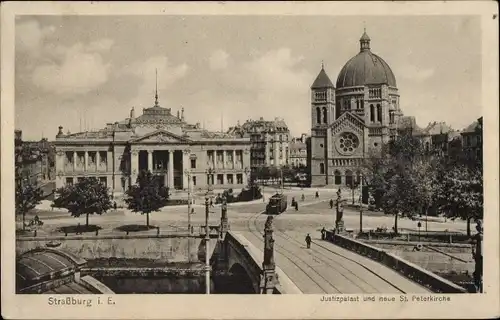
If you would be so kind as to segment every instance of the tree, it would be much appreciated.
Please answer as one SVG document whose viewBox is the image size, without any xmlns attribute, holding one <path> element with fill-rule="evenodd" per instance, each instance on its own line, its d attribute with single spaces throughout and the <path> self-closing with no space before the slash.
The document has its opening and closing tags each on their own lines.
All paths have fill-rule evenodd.
<svg viewBox="0 0 500 320">
<path fill-rule="evenodd" d="M 471 235 L 470 223 L 472 219 L 483 219 L 483 183 L 482 170 L 478 169 L 472 169 L 466 165 L 458 164 L 447 169 L 440 183 L 436 197 L 439 203 L 439 207 L 448 217 L 457 218 L 461 218 L 467 221 L 467 236 Z"/>
<path fill-rule="evenodd" d="M 139 212 L 142 214 L 146 214 L 146 224 L 149 228 L 149 214 L 154 211 L 158 211 L 168 203 L 169 196 L 169 192 L 168 188 L 161 186 L 158 178 L 149 171 L 141 171 L 138 176 L 136 184 L 132 186 L 126 192 L 125 202 L 128 204 L 128 208 L 134 212 Z"/>
<path fill-rule="evenodd" d="M 36 207 L 36 205 L 40 203 L 43 196 L 43 191 L 26 176 L 30 173 L 25 171 L 24 164 L 28 161 L 33 161 L 33 155 L 28 148 L 21 146 L 15 148 L 15 215 L 22 215 L 22 227 L 25 231 L 25 214 Z"/>
<path fill-rule="evenodd" d="M 380 154 L 372 154 L 369 158 L 365 165 L 365 169 L 370 177 L 368 185 L 371 192 L 374 196 L 377 206 L 382 208 L 386 214 L 395 214 L 394 227 L 394 231 L 398 233 L 398 218 L 399 214 L 406 216 L 412 217 L 417 214 L 421 214 L 424 207 L 428 206 L 432 197 L 433 190 L 430 186 L 433 177 L 432 168 L 430 164 L 431 157 L 426 153 L 420 140 L 412 135 L 410 131 L 390 141 L 382 147 Z"/>
<path fill-rule="evenodd" d="M 15 211 L 16 215 L 22 215 L 22 220 L 23 230 L 25 230 L 25 217 L 26 213 L 33 209 L 40 203 L 43 193 L 41 189 L 31 184 L 27 183 L 16 183 L 15 206 Z"/>
<path fill-rule="evenodd" d="M 97 214 L 101 215 L 111 209 L 112 205 L 110 196 L 105 185 L 101 183 L 94 177 L 87 178 L 83 178 L 74 185 L 68 185 L 58 189 L 56 192 L 58 196 L 54 201 L 52 205 L 54 207 L 67 209 L 73 217 L 78 217 L 84 214 L 86 217 L 86 226 L 88 229 L 89 223 L 89 215 L 93 214 Z"/>
</svg>

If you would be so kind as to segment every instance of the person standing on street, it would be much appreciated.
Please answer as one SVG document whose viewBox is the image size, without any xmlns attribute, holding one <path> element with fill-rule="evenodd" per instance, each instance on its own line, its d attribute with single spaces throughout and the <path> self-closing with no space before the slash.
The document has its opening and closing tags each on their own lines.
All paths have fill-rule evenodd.
<svg viewBox="0 0 500 320">
<path fill-rule="evenodd" d="M 326 229 L 323 227 L 321 231 L 321 239 L 324 240 L 326 239 Z"/>
<path fill-rule="evenodd" d="M 308 250 L 310 247 L 311 241 L 312 241 L 310 236 L 308 233 L 305 239 Z"/>
<path fill-rule="evenodd" d="M 333 209 L 333 205 L 334 205 L 333 199 L 330 199 L 329 204 L 330 204 L 330 208 Z"/>
</svg>

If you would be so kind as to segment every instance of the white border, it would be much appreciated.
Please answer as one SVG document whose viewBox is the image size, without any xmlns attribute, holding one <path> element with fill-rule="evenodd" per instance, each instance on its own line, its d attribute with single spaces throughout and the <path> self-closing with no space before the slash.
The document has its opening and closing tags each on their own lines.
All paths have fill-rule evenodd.
<svg viewBox="0 0 500 320">
<path fill-rule="evenodd" d="M 498 8 L 495 2 L 462 1 L 458 2 L 321 2 L 209 3 L 180 2 L 164 3 L 110 3 L 30 2 L 2 3 L 1 38 L 1 125 L 1 201 L 2 269 L 1 274 L 2 296 L 2 315 L 7 318 L 40 319 L 107 319 L 111 318 L 164 319 L 246 318 L 259 319 L 283 318 L 288 319 L 323 318 L 463 318 L 492 317 L 500 315 L 499 272 L 499 254 L 498 153 L 498 107 Z M 32 15 L 56 14 L 103 15 L 144 15 L 148 14 L 209 15 L 393 15 L 480 15 L 482 19 L 482 66 L 484 133 L 484 147 L 485 227 L 485 265 L 484 281 L 488 284 L 483 295 L 451 295 L 452 302 L 442 303 L 357 303 L 331 303 L 320 302 L 321 295 L 246 296 L 242 295 L 113 295 L 116 304 L 90 307 L 52 307 L 47 304 L 47 296 L 18 296 L 14 295 L 14 211 L 14 165 L 12 156 L 14 128 L 14 17 L 21 14 Z"/>
</svg>

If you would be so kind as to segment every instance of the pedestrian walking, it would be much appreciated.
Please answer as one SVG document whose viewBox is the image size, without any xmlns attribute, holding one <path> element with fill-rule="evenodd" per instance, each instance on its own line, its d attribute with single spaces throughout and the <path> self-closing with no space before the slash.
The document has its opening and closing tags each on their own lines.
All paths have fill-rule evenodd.
<svg viewBox="0 0 500 320">
<path fill-rule="evenodd" d="M 311 241 L 312 241 L 310 236 L 308 233 L 305 239 L 308 250 L 310 247 Z"/>
<path fill-rule="evenodd" d="M 305 201 L 305 196 L 303 193 L 301 197 L 302 201 Z"/>
<path fill-rule="evenodd" d="M 333 199 L 330 199 L 329 204 L 330 204 L 330 208 L 333 209 L 334 203 Z"/>
<path fill-rule="evenodd" d="M 316 191 L 315 196 L 315 198 L 319 198 L 319 193 L 320 192 Z"/>
<path fill-rule="evenodd" d="M 114 201 L 113 206 L 113 207 L 116 212 L 117 208 L 117 204 L 116 201 Z"/>
<path fill-rule="evenodd" d="M 298 210 L 298 202 L 295 202 L 295 208 L 297 212 Z"/>
<path fill-rule="evenodd" d="M 323 227 L 321 231 L 321 239 L 324 240 L 326 239 L 326 229 Z"/>
</svg>

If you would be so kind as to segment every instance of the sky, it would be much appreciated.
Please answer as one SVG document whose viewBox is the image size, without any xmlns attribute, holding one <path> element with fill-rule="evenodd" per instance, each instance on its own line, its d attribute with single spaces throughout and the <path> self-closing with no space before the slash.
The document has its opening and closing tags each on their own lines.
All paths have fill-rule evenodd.
<svg viewBox="0 0 500 320">
<path fill-rule="evenodd" d="M 394 72 L 401 97 L 400 105 L 405 115 L 415 116 L 419 125 L 425 127 L 429 122 L 444 121 L 456 129 L 462 129 L 481 116 L 481 27 L 479 18 L 471 16 L 203 16 L 20 16 L 16 17 L 15 100 L 15 127 L 23 131 L 23 140 L 39 140 L 42 136 L 53 140 L 61 124 L 65 131 L 78 132 L 80 128 L 101 129 L 109 122 L 119 121 L 128 117 L 133 106 L 137 117 L 143 109 L 154 105 L 155 71 L 158 70 L 158 90 L 160 105 L 172 109 L 173 114 L 184 107 L 187 122 L 204 124 L 207 129 L 219 130 L 250 119 L 284 118 L 294 136 L 310 132 L 310 87 L 324 62 L 326 72 L 334 84 L 340 70 L 347 61 L 359 52 L 359 41 L 364 25 L 371 40 L 371 50 L 385 60 Z"/>
</svg>

